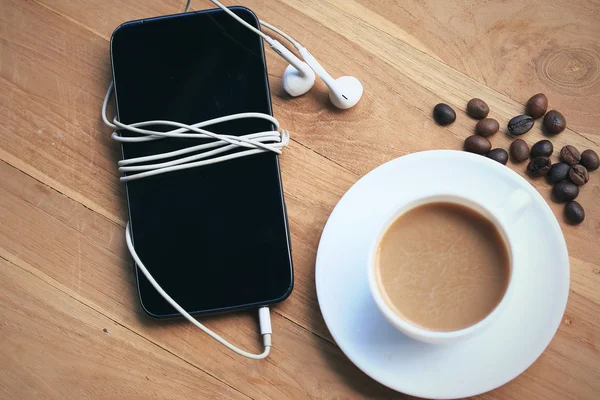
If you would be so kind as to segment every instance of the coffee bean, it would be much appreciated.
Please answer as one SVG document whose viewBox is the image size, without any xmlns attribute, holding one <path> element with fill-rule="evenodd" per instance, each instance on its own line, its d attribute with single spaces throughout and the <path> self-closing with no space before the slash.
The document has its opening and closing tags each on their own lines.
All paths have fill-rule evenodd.
<svg viewBox="0 0 600 400">
<path fill-rule="evenodd" d="M 454 110 L 448 105 L 443 103 L 439 103 L 434 107 L 433 111 L 433 115 L 434 119 L 438 124 L 443 125 L 448 125 L 452 123 L 456 120 L 456 114 Z"/>
<path fill-rule="evenodd" d="M 568 178 L 570 169 L 571 167 L 567 164 L 561 162 L 553 164 L 548 173 L 547 178 L 550 183 L 557 183 L 562 181 Z"/>
<path fill-rule="evenodd" d="M 553 151 L 553 147 L 552 143 L 548 140 L 541 140 L 534 144 L 531 149 L 531 156 L 532 158 L 540 156 L 544 156 L 548 157 L 552 155 Z"/>
<path fill-rule="evenodd" d="M 551 167 L 551 162 L 549 158 L 544 156 L 540 156 L 532 159 L 528 165 L 527 168 L 528 173 L 532 176 L 535 177 L 543 176 L 547 174 Z"/>
<path fill-rule="evenodd" d="M 481 119 L 486 118 L 489 112 L 489 108 L 487 104 L 482 100 L 478 98 L 473 98 L 468 102 L 466 112 L 467 110 L 467 114 L 476 119 Z"/>
<path fill-rule="evenodd" d="M 491 148 L 491 142 L 487 138 L 477 135 L 473 135 L 466 138 L 464 144 L 464 150 L 474 153 L 483 155 L 489 152 Z"/>
<path fill-rule="evenodd" d="M 522 162 L 529 158 L 529 153 L 530 153 L 528 144 L 524 140 L 520 139 L 515 139 L 511 144 L 509 149 L 512 161 L 518 163 Z"/>
<path fill-rule="evenodd" d="M 598 155 L 595 151 L 589 149 L 582 152 L 580 160 L 581 165 L 587 168 L 588 171 L 594 171 L 600 167 L 600 159 Z"/>
<path fill-rule="evenodd" d="M 581 158 L 581 156 L 579 152 L 575 147 L 571 145 L 567 145 L 562 148 L 560 152 L 560 156 L 561 160 L 570 165 L 574 165 L 579 163 Z"/>
<path fill-rule="evenodd" d="M 547 132 L 553 134 L 557 134 L 563 131 L 566 127 L 566 120 L 564 116 L 559 112 L 555 110 L 550 110 L 545 116 L 543 122 L 545 128 Z"/>
<path fill-rule="evenodd" d="M 565 216 L 568 222 L 572 224 L 580 224 L 585 218 L 585 212 L 583 208 L 579 203 L 575 201 L 570 201 L 572 202 L 567 203 L 565 207 Z"/>
<path fill-rule="evenodd" d="M 581 186 L 588 182 L 589 176 L 587 169 L 583 166 L 579 164 L 571 166 L 569 173 L 569 179 L 574 183 L 579 186 Z"/>
<path fill-rule="evenodd" d="M 529 99 L 526 105 L 526 114 L 531 116 L 533 119 L 537 119 L 543 116 L 546 112 L 548 105 L 548 100 L 546 96 L 542 93 L 538 93 Z"/>
<path fill-rule="evenodd" d="M 521 135 L 527 132 L 532 128 L 534 124 L 534 120 L 531 116 L 525 115 L 520 115 L 511 119 L 508 124 L 508 131 L 513 135 Z"/>
<path fill-rule="evenodd" d="M 554 186 L 552 190 L 552 194 L 554 198 L 557 202 L 567 202 L 573 200 L 578 196 L 579 192 L 579 186 L 567 181 L 563 181 L 558 183 Z"/>
<path fill-rule="evenodd" d="M 508 154 L 506 150 L 499 148 L 498 148 L 491 150 L 487 155 L 487 157 L 504 165 L 506 165 L 506 164 L 508 160 Z"/>
<path fill-rule="evenodd" d="M 479 121 L 478 121 L 475 127 L 475 133 L 481 136 L 487 137 L 491 136 L 496 133 L 499 129 L 499 124 L 496 119 L 489 118 L 485 118 Z"/>
</svg>

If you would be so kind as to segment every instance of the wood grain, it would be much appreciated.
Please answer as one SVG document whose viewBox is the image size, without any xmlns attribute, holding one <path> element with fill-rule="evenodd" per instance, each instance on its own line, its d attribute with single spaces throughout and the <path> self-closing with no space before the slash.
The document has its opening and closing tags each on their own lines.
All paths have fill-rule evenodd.
<svg viewBox="0 0 600 400">
<path fill-rule="evenodd" d="M 0 237 L 3 247 L 0 251 L 0 256 L 19 266 L 32 265 L 44 280 L 59 282 L 71 296 L 85 299 L 86 304 L 134 332 L 166 349 L 175 356 L 235 387 L 237 382 L 249 380 L 254 383 L 243 392 L 255 398 L 319 397 L 326 391 L 335 394 L 348 396 L 356 391 L 374 394 L 387 392 L 383 387 L 366 385 L 371 381 L 347 361 L 333 344 L 318 337 L 305 328 L 278 314 L 273 315 L 273 329 L 277 332 L 276 343 L 268 362 L 258 364 L 238 356 L 200 333 L 186 322 L 176 321 L 157 324 L 145 315 L 138 303 L 131 262 L 124 247 L 122 227 L 4 163 L 0 163 L 0 210 L 5 228 Z M 202 320 L 212 329 L 246 348 L 258 351 L 257 324 L 253 313 L 239 313 L 234 315 L 206 318 Z M 343 379 L 351 379 L 357 387 L 345 387 Z M 305 375 L 297 372 L 309 367 L 315 374 Z M 334 374 L 335 369 L 345 370 L 345 374 Z M 27 221 L 22 219 L 21 215 L 28 215 Z"/>
<path fill-rule="evenodd" d="M 359 77 L 366 88 L 364 99 L 352 110 L 341 112 L 329 106 L 326 89 L 320 81 L 306 96 L 293 100 L 282 94 L 280 78 L 286 62 L 266 51 L 276 117 L 292 132 L 293 141 L 280 160 L 294 248 L 295 288 L 291 297 L 273 310 L 275 349 L 264 363 L 240 359 L 181 321 L 155 323 L 144 315 L 137 301 L 131 261 L 124 247 L 125 200 L 115 165 L 121 151 L 99 119 L 100 106 L 109 80 L 108 40 L 115 27 L 127 20 L 180 12 L 184 1 L 0 0 L 0 160 L 0 282 L 2 305 L 0 329 L 2 366 L 0 397 L 5 398 L 318 398 L 401 397 L 371 380 L 350 363 L 334 344 L 319 313 L 314 284 L 314 263 L 318 241 L 328 215 L 344 192 L 361 176 L 383 162 L 414 151 L 439 148 L 459 149 L 476 124 L 462 113 L 469 98 L 484 98 L 503 128 L 510 117 L 522 112 L 527 97 L 542 90 L 549 96 L 551 106 L 566 114 L 569 130 L 552 139 L 556 148 L 568 143 L 600 152 L 599 108 L 600 96 L 600 4 L 596 1 L 457 2 L 325 1 L 282 0 L 276 3 L 252 0 L 242 2 L 263 18 L 283 28 L 308 47 L 333 76 L 348 74 Z M 576 228 L 563 223 L 562 206 L 549 202 L 563 228 L 571 258 L 571 294 L 564 322 L 549 348 L 535 364 L 516 380 L 478 398 L 487 399 L 595 399 L 600 391 L 600 173 L 594 173 L 578 198 L 586 209 L 586 221 Z M 203 322 L 241 346 L 259 350 L 254 314 L 239 313 L 209 318 Z M 432 106 L 441 101 L 451 104 L 459 113 L 456 123 L 443 129 L 430 119 Z M 507 147 L 511 140 L 503 130 L 491 139 L 495 147 Z M 540 179 L 531 182 L 547 200 L 551 187 Z M 538 125 L 524 137 L 531 144 L 544 137 Z M 196 0 L 192 8 L 211 8 L 209 1 Z M 524 176 L 525 165 L 508 165 Z"/>
<path fill-rule="evenodd" d="M 245 395 L 179 358 L 174 357 L 166 350 L 126 328 L 61 290 L 61 285 L 41 278 L 29 272 L 34 268 L 28 265 L 23 269 L 0 258 L 0 283 L 2 287 L 0 301 L 3 311 L 1 330 L 0 363 L 2 371 L 2 384 L 0 388 L 0 397 L 6 399 L 49 398 L 105 398 L 186 399 L 190 390 L 205 398 L 248 399 Z"/>
<path fill-rule="evenodd" d="M 409 7 L 390 0 L 379 1 L 359 0 L 360 4 L 391 25 L 401 27 L 402 31 L 411 33 L 410 38 L 418 38 L 419 49 L 442 60 L 448 65 L 521 103 L 525 102 L 531 94 L 543 92 L 549 97 L 551 106 L 568 115 L 570 127 L 592 139 L 595 143 L 600 143 L 600 131 L 598 125 L 600 98 L 600 47 L 598 40 L 600 33 L 600 9 L 598 1 L 556 1 L 548 2 L 536 0 L 501 2 L 461 2 L 446 6 L 445 2 L 430 0 L 416 2 Z M 447 38 L 461 38 L 455 41 Z"/>
</svg>

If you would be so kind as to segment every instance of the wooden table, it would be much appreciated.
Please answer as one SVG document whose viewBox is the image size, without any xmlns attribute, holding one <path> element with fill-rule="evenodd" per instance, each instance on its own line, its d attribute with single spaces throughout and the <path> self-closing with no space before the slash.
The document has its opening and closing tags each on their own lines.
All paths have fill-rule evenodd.
<svg viewBox="0 0 600 400">
<path fill-rule="evenodd" d="M 362 102 L 345 113 L 331 108 L 323 82 L 302 98 L 290 99 L 282 95 L 280 78 L 286 64 L 267 50 L 275 116 L 292 132 L 293 141 L 280 158 L 294 246 L 295 289 L 290 298 L 273 309 L 274 347 L 268 360 L 257 362 L 238 357 L 184 321 L 156 322 L 147 317 L 138 304 L 131 260 L 124 245 L 125 195 L 115 167 L 121 151 L 100 119 L 101 102 L 110 79 L 108 41 L 114 28 L 124 21 L 183 11 L 183 0 L 0 0 L 0 399 L 65 399 L 316 398 L 403 397 L 368 378 L 343 355 L 327 331 L 318 307 L 314 281 L 315 255 L 321 231 L 336 202 L 357 179 L 383 162 L 416 151 L 431 149 L 459 149 L 476 124 L 462 112 L 470 97 L 484 98 L 503 128 L 491 139 L 495 147 L 509 148 L 510 139 L 503 130 L 509 118 L 523 112 L 523 105 L 534 93 L 545 92 L 552 107 L 566 115 L 569 128 L 553 140 L 556 149 L 568 144 L 600 150 L 600 2 L 585 0 L 490 2 L 425 0 L 417 1 L 323 0 L 239 1 L 268 21 L 282 27 L 310 49 L 334 77 L 346 74 L 358 76 L 366 87 Z M 521 377 L 479 399 L 598 399 L 600 395 L 600 172 L 595 172 L 579 196 L 588 217 L 577 227 L 564 224 L 561 205 L 550 202 L 567 240 L 571 263 L 571 291 L 564 320 L 548 349 Z M 246 349 L 259 350 L 254 312 L 203 318 L 208 326 Z M 458 112 L 457 122 L 445 128 L 432 123 L 431 109 L 438 102 L 450 103 Z M 549 200 L 550 186 L 541 179 L 531 183 Z M 539 124 L 524 139 L 531 144 L 543 138 Z M 207 0 L 195 0 L 192 9 L 213 7 Z M 507 166 L 524 175 L 525 164 Z"/>
</svg>

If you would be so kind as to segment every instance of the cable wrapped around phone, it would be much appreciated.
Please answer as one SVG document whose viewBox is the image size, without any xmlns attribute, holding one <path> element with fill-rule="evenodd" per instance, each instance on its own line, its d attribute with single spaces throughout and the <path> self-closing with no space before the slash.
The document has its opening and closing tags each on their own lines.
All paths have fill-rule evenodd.
<svg viewBox="0 0 600 400">
<path fill-rule="evenodd" d="M 122 143 L 138 143 L 167 138 L 215 139 L 210 142 L 187 147 L 179 150 L 118 161 L 119 171 L 127 174 L 119 179 L 125 182 L 183 169 L 198 167 L 269 151 L 281 155 L 281 149 L 289 144 L 289 132 L 279 129 L 279 122 L 271 115 L 259 113 L 244 113 L 231 115 L 189 125 L 172 121 L 158 120 L 126 124 L 121 122 L 115 117 L 111 122 L 107 115 L 107 106 L 114 88 L 113 82 L 111 82 L 103 102 L 102 111 L 102 118 L 105 124 L 116 130 L 112 134 L 113 139 Z M 134 248 L 129 222 L 126 227 L 126 244 L 131 255 L 138 267 L 158 293 L 174 308 L 190 322 L 216 340 L 238 354 L 251 359 L 262 359 L 268 356 L 271 346 L 271 325 L 269 307 L 259 308 L 259 317 L 260 333 L 263 339 L 264 351 L 259 354 L 249 353 L 235 346 L 197 321 L 163 290 L 144 265 Z M 274 125 L 275 130 L 248 134 L 240 136 L 217 134 L 202 128 L 224 122 L 243 118 L 261 118 L 269 121 Z M 143 128 L 149 126 L 169 126 L 177 128 L 166 132 Z M 138 136 L 121 136 L 117 129 L 138 133 Z M 246 150 L 224 154 L 240 147 Z M 146 163 L 165 159 L 172 160 L 151 164 Z"/>
</svg>

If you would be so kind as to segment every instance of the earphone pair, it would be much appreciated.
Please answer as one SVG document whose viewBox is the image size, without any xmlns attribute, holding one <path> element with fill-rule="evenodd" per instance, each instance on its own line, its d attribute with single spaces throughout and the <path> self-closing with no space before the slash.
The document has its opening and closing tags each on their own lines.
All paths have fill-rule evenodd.
<svg viewBox="0 0 600 400">
<path fill-rule="evenodd" d="M 335 107 L 342 109 L 349 109 L 358 103 L 363 93 L 363 86 L 357 78 L 350 76 L 344 76 L 334 79 L 311 54 L 308 50 L 290 36 L 272 25 L 261 20 L 260 24 L 282 36 L 294 46 L 304 61 L 301 60 L 278 41 L 272 38 L 249 24 L 216 0 L 210 0 L 216 5 L 225 11 L 243 25 L 263 38 L 275 52 L 290 64 L 285 70 L 282 80 L 283 89 L 290 95 L 294 97 L 302 95 L 309 91 L 314 85 L 316 76 L 320 77 L 328 87 L 330 100 Z"/>
</svg>

